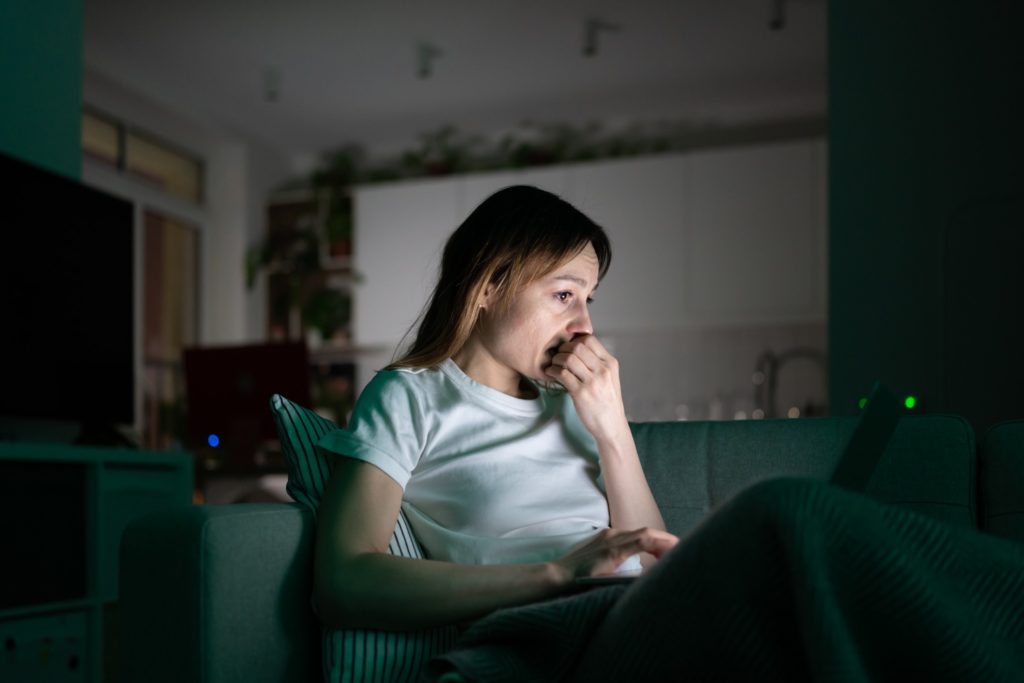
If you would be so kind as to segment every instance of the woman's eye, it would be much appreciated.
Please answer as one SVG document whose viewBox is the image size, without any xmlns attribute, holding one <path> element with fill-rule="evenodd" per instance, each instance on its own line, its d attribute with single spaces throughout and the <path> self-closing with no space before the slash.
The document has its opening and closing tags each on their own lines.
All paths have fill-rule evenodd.
<svg viewBox="0 0 1024 683">
<path fill-rule="evenodd" d="M 566 303 L 572 298 L 572 293 L 567 291 L 559 292 L 554 295 L 558 301 L 562 303 Z"/>
</svg>

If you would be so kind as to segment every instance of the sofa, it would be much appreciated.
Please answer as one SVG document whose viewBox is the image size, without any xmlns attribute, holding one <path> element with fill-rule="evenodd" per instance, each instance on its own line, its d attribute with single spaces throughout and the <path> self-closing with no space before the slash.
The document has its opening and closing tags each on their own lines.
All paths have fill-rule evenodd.
<svg viewBox="0 0 1024 683">
<path fill-rule="evenodd" d="M 202 683 L 312 681 L 321 679 L 320 632 L 310 606 L 314 513 L 296 503 L 257 503 L 193 506 L 149 515 L 130 524 L 122 538 L 119 605 L 121 678 L 124 682 L 194 681 Z M 827 480 L 856 423 L 854 417 L 718 422 L 639 423 L 632 426 L 645 471 L 669 529 L 683 538 L 716 508 L 756 482 L 782 475 Z M 906 416 L 901 420 L 867 489 L 867 496 L 950 524 L 1024 542 L 1024 419 L 992 427 L 978 445 L 969 423 L 957 416 Z"/>
</svg>

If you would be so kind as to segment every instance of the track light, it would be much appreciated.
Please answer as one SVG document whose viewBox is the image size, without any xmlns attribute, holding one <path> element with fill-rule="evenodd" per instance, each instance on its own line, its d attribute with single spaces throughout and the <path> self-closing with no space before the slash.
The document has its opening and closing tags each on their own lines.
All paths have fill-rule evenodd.
<svg viewBox="0 0 1024 683">
<path fill-rule="evenodd" d="M 598 18 L 590 18 L 585 23 L 584 41 L 583 50 L 583 55 L 587 57 L 595 57 L 599 48 L 599 35 L 603 32 L 617 32 L 621 30 L 621 26 Z"/>
<path fill-rule="evenodd" d="M 769 23 L 770 28 L 775 31 L 781 30 L 785 25 L 786 18 L 785 13 L 785 6 L 786 0 L 771 0 L 772 6 L 772 12 L 771 19 Z"/>
<path fill-rule="evenodd" d="M 279 71 L 276 67 L 268 66 L 263 69 L 262 75 L 263 95 L 265 102 L 274 103 L 278 101 L 280 97 L 281 76 Z"/>
<path fill-rule="evenodd" d="M 443 55 L 443 51 L 439 47 L 427 42 L 420 42 L 417 46 L 417 59 L 418 63 L 417 74 L 418 78 L 423 79 L 431 78 L 433 71 L 433 64 L 436 59 Z"/>
</svg>

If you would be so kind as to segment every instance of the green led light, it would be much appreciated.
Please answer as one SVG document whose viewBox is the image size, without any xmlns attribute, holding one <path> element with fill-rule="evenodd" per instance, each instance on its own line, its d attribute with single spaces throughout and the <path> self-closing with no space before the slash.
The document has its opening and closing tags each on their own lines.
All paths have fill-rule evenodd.
<svg viewBox="0 0 1024 683">
<path fill-rule="evenodd" d="M 916 397 L 910 396 L 905 397 L 904 404 L 907 409 L 912 409 L 916 407 L 917 401 Z"/>
<path fill-rule="evenodd" d="M 868 401 L 867 398 L 860 398 L 858 402 L 858 406 L 862 411 L 866 406 Z"/>
</svg>

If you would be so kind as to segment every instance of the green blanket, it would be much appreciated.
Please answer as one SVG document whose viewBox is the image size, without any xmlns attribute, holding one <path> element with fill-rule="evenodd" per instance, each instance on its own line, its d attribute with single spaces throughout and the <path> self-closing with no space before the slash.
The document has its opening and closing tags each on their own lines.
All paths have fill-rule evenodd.
<svg viewBox="0 0 1024 683">
<path fill-rule="evenodd" d="M 431 675 L 475 681 L 619 680 L 826 681 L 1024 681 L 1024 546 L 961 529 L 816 482 L 805 480 L 773 480 L 749 488 L 711 516 L 646 575 L 627 589 L 606 589 L 494 613 L 471 627 L 454 650 L 432 663 Z"/>
</svg>

